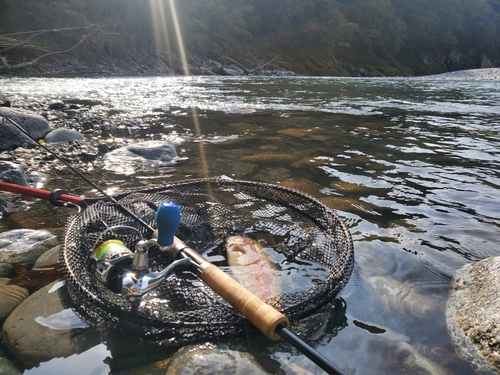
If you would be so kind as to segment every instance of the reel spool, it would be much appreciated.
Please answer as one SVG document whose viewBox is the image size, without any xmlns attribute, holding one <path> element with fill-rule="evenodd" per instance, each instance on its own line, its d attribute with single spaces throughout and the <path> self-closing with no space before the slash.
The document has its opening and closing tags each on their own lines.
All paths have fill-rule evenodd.
<svg viewBox="0 0 500 375">
<path fill-rule="evenodd" d="M 101 244 L 91 253 L 89 267 L 89 271 L 94 274 L 97 279 L 115 293 L 120 293 L 121 291 L 123 270 L 130 267 L 134 256 L 132 251 L 122 241 L 115 239 L 110 239 Z"/>
<path fill-rule="evenodd" d="M 115 197 L 117 201 L 138 216 L 153 228 L 157 228 L 156 211 L 161 202 L 175 202 L 180 208 L 182 218 L 176 235 L 190 247 L 202 253 L 233 234 L 260 235 L 277 255 L 281 266 L 291 263 L 320 265 L 324 270 L 321 278 L 314 278 L 307 289 L 277 292 L 267 303 L 288 317 L 292 324 L 310 315 L 329 303 L 346 284 L 352 272 L 354 259 L 352 239 L 346 226 L 334 212 L 316 199 L 296 190 L 263 183 L 213 178 L 190 180 L 150 189 L 125 193 Z M 123 330 L 146 339 L 160 340 L 178 344 L 243 336 L 250 330 L 245 318 L 191 272 L 183 268 L 163 279 L 156 288 L 143 295 L 138 303 L 118 292 L 120 272 L 106 272 L 106 267 L 99 269 L 98 265 L 107 262 L 117 269 L 129 268 L 136 244 L 145 238 L 151 238 L 149 230 L 124 213 L 113 204 L 99 201 L 83 211 L 68 216 L 60 257 L 68 290 L 81 317 L 96 326 L 104 325 Z M 149 250 L 149 267 L 152 273 L 160 273 L 173 264 L 174 259 L 153 245 Z"/>
</svg>

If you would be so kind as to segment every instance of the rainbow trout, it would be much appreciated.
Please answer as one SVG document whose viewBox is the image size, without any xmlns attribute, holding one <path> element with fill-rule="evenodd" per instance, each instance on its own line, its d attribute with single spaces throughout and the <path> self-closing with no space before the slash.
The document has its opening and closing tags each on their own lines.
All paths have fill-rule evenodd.
<svg viewBox="0 0 500 375">
<path fill-rule="evenodd" d="M 271 262 L 263 251 L 261 245 L 250 238 L 242 236 L 233 236 L 226 239 L 227 264 L 231 266 L 229 274 L 235 278 L 241 285 L 266 302 L 271 298 L 278 295 L 277 282 L 275 272 L 276 268 L 275 264 Z"/>
</svg>

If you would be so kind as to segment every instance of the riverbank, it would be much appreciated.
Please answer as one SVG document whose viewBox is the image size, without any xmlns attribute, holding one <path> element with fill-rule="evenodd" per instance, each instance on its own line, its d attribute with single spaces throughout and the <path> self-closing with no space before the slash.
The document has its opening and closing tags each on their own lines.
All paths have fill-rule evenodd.
<svg viewBox="0 0 500 375">
<path fill-rule="evenodd" d="M 485 69 L 474 69 L 464 70 L 446 73 L 435 75 L 427 76 L 427 78 L 431 78 L 447 80 L 492 80 L 496 81 L 500 80 L 500 68 L 487 68 Z"/>
</svg>

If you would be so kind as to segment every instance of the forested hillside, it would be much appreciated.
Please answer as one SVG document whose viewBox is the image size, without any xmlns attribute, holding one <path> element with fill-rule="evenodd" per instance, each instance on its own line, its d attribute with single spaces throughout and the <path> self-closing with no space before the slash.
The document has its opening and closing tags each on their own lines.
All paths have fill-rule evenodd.
<svg viewBox="0 0 500 375">
<path fill-rule="evenodd" d="M 151 53 L 166 61 L 183 53 L 221 61 L 223 56 L 249 65 L 249 56 L 259 57 L 259 61 L 268 61 L 278 56 L 276 64 L 301 74 L 319 75 L 372 74 L 428 74 L 461 69 L 496 66 L 500 63 L 500 0 L 211 0 L 0 0 L 0 56 L 11 63 L 17 59 L 30 59 L 47 52 L 66 49 L 74 45 L 85 35 L 86 39 L 72 53 L 90 61 L 105 58 L 122 58 L 127 55 L 142 55 Z M 2 52 L 6 48 L 22 41 L 33 35 L 25 32 L 90 25 L 91 27 L 55 33 L 47 33 L 19 49 Z"/>
</svg>

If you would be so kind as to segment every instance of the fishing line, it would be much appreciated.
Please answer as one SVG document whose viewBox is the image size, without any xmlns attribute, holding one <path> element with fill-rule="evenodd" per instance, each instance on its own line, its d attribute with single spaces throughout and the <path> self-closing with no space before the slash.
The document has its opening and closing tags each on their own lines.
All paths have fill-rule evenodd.
<svg viewBox="0 0 500 375">
<path fill-rule="evenodd" d="M 50 170 L 56 177 L 60 182 L 66 186 L 68 186 L 66 179 L 60 176 L 57 171 L 53 166 L 49 166 Z M 75 203 L 68 202 L 64 202 L 64 205 L 71 205 L 75 207 L 78 211 L 80 213 L 82 209 L 81 205 L 89 206 L 86 200 L 82 200 L 80 205 Z M 20 137 L 18 133 L 14 132 L 11 128 L 7 127 L 8 130 L 21 141 L 24 141 L 24 139 Z M 110 228 L 110 227 L 102 217 L 99 217 L 101 222 L 105 227 Z M 42 147 L 42 144 L 41 144 L 24 132 L 24 134 L 31 138 L 35 143 Z M 46 148 L 50 153 L 55 154 L 51 150 Z M 3 118 L 7 119 L 6 115 L 2 115 Z M 65 193 L 65 191 L 58 189 L 60 192 Z M 56 202 L 52 201 L 51 202 L 54 206 Z M 69 166 L 72 171 L 74 169 Z M 22 127 L 21 130 L 25 130 Z M 56 157 L 58 155 L 53 155 Z M 61 160 L 63 163 L 65 161 Z"/>
<path fill-rule="evenodd" d="M 248 320 L 271 340 L 283 338 L 331 375 L 344 372 L 286 328 L 290 324 L 286 312 L 296 321 L 325 306 L 342 288 L 352 272 L 354 261 L 352 241 L 349 231 L 333 211 L 311 196 L 292 189 L 256 182 L 236 181 L 224 178 L 212 178 L 187 181 L 140 192 L 144 200 L 157 202 L 164 209 L 163 202 L 182 201 L 198 208 L 201 215 L 193 215 L 200 231 L 191 231 L 187 237 L 196 243 L 208 242 L 220 231 L 227 233 L 228 228 L 270 228 L 265 221 L 261 223 L 259 218 L 276 218 L 276 209 L 286 210 L 280 218 L 280 227 L 288 223 L 296 234 L 296 241 L 290 241 L 290 252 L 296 255 L 305 250 L 310 259 L 328 267 L 332 272 L 324 281 L 319 281 L 310 289 L 297 294 L 280 296 L 280 311 L 260 299 L 179 239 L 167 247 L 168 257 L 157 254 L 151 260 L 161 267 L 165 265 L 162 276 L 173 270 L 171 259 L 189 258 L 189 263 L 196 266 L 205 285 L 215 293 L 213 299 L 206 299 L 188 285 L 176 284 L 175 288 L 161 288 L 162 298 L 169 303 L 158 302 L 156 298 L 145 301 L 145 308 L 129 310 L 130 305 L 140 294 L 124 294 L 119 301 L 114 298 L 109 300 L 108 278 L 102 278 L 103 286 L 97 288 L 93 278 L 82 277 L 88 270 L 88 248 L 96 227 L 93 219 L 102 222 L 100 208 L 90 204 L 85 214 L 74 218 L 67 226 L 62 251 L 63 267 L 72 297 L 79 301 L 79 309 L 84 316 L 97 324 L 104 321 L 145 338 L 167 340 L 180 343 L 195 339 L 238 336 Z M 154 230 L 44 145 L 39 145 L 107 197 L 125 215 L 118 215 L 116 210 L 107 209 L 103 214 L 109 219 L 110 228 L 134 228 L 127 226 L 131 216 L 152 231 Z M 170 227 L 170 217 L 156 214 L 158 228 Z M 301 238 L 316 238 L 314 248 L 303 249 Z M 37 143 L 35 139 L 12 120 L 2 115 L 24 134 Z M 128 275 L 128 266 L 107 263 Z M 128 262 L 130 250 L 125 255 L 115 258 L 117 262 Z M 140 198 L 134 194 L 128 201 L 126 196 L 118 199 L 129 203 Z M 134 290 L 136 284 L 123 284 L 125 292 Z M 233 315 L 227 308 L 227 303 L 235 308 Z M 282 234 L 280 230 L 269 232 L 274 236 Z M 148 272 L 143 280 L 154 280 Z M 210 222 L 206 222 L 205 212 L 210 213 Z M 318 218 L 312 226 L 310 221 L 314 216 Z M 96 268 L 96 274 L 105 275 Z M 143 255 L 147 252 L 136 252 L 135 254 Z M 148 294 L 150 289 L 141 289 Z M 216 321 L 215 325 L 206 323 Z"/>
<path fill-rule="evenodd" d="M 137 221 L 151 232 L 154 232 L 154 229 L 148 224 L 134 213 L 122 205 L 106 192 L 96 184 L 84 175 L 77 169 L 67 162 L 62 158 L 43 144 L 39 142 L 30 134 L 16 122 L 3 114 L 0 115 L 8 121 L 13 125 L 20 131 L 30 139 L 35 142 L 38 146 L 42 148 L 61 162 L 99 192 L 107 199 L 114 204 L 121 210 L 125 212 Z"/>
</svg>

